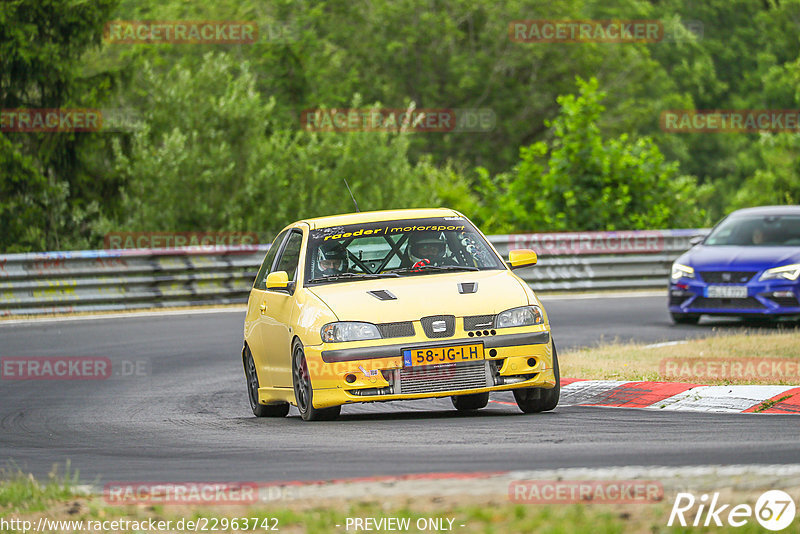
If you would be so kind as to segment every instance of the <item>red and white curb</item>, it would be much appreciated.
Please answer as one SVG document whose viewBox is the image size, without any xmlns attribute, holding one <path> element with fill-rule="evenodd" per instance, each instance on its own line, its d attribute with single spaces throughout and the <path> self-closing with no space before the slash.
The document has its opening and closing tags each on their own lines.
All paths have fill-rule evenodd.
<svg viewBox="0 0 800 534">
<path fill-rule="evenodd" d="M 745 413 L 800 414 L 800 387 L 793 385 L 737 385 L 715 386 L 685 383 L 663 382 L 634 382 L 622 381 L 562 379 L 560 405 L 573 405 L 655 409 L 659 410 L 725 413 Z"/>
</svg>

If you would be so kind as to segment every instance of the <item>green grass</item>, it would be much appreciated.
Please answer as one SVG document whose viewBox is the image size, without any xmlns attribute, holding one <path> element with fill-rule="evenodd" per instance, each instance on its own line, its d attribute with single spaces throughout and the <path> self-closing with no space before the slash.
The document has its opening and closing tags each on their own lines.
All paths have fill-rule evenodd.
<svg viewBox="0 0 800 534">
<path fill-rule="evenodd" d="M 63 475 L 54 471 L 45 482 L 40 482 L 16 469 L 0 470 L 0 517 L 12 516 L 34 521 L 43 516 L 53 520 L 70 520 L 75 521 L 124 519 L 134 521 L 151 519 L 164 520 L 228 518 L 276 518 L 279 532 L 321 534 L 344 532 L 347 518 L 407 518 L 412 521 L 408 533 L 433 532 L 437 530 L 417 530 L 417 520 L 430 518 L 451 519 L 454 533 L 511 534 L 525 532 L 615 534 L 633 532 L 661 533 L 674 532 L 734 532 L 738 534 L 762 531 L 754 520 L 743 528 L 666 527 L 672 503 L 670 494 L 660 503 L 617 505 L 570 504 L 543 505 L 513 503 L 504 495 L 489 496 L 401 497 L 346 499 L 319 503 L 312 500 L 294 500 L 246 506 L 225 506 L 207 507 L 139 504 L 122 506 L 108 506 L 99 495 L 84 495 L 76 490 L 77 473 L 70 473 L 68 466 Z M 748 495 L 740 500 L 752 504 L 753 497 Z M 273 532 L 259 528 L 248 532 Z M 227 532 L 231 530 L 219 529 L 215 532 Z"/>
<path fill-rule="evenodd" d="M 570 378 L 645 381 L 691 382 L 712 385 L 747 384 L 774 384 L 793 385 L 800 384 L 800 377 L 796 371 L 800 362 L 800 330 L 793 329 L 769 334 L 757 333 L 738 333 L 731 335 L 709 331 L 709 337 L 687 340 L 678 344 L 655 347 L 642 343 L 611 343 L 588 348 L 572 349 L 559 354 L 561 376 Z M 695 364 L 704 362 L 717 365 L 717 369 L 725 362 L 749 362 L 756 365 L 760 362 L 784 359 L 795 366 L 784 368 L 783 374 L 734 373 L 718 371 L 699 374 L 667 372 L 670 368 L 691 371 Z"/>
<path fill-rule="evenodd" d="M 779 403 L 793 396 L 791 395 L 785 395 L 785 396 L 772 400 L 767 400 L 762 403 L 755 411 L 756 413 L 766 410 Z"/>
<path fill-rule="evenodd" d="M 55 467 L 45 482 L 38 482 L 32 475 L 24 473 L 14 465 L 0 470 L 0 516 L 4 516 L 10 513 L 44 511 L 52 502 L 60 502 L 72 498 L 76 495 L 75 488 L 78 478 L 78 471 L 70 473 L 70 464 L 67 462 L 64 472 L 60 474 Z"/>
</svg>

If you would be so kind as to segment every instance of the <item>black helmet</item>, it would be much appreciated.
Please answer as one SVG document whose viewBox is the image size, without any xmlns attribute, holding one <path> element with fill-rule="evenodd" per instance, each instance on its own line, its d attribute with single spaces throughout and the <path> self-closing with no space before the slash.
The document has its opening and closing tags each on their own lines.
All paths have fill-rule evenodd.
<svg viewBox="0 0 800 534">
<path fill-rule="evenodd" d="M 412 234 L 409 239 L 408 251 L 411 258 L 416 260 L 425 259 L 436 260 L 444 257 L 446 250 L 446 243 L 442 236 L 441 232 L 427 231 Z"/>
<path fill-rule="evenodd" d="M 325 243 L 320 246 L 317 261 L 318 267 L 321 274 L 326 275 L 338 274 L 347 271 L 348 263 L 347 251 L 345 247 L 338 243 Z"/>
</svg>

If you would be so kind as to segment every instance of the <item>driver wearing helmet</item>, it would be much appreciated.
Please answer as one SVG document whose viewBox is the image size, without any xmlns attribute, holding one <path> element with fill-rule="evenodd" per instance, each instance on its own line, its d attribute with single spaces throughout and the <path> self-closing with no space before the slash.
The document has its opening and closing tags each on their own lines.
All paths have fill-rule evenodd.
<svg viewBox="0 0 800 534">
<path fill-rule="evenodd" d="M 349 265 L 346 248 L 338 243 L 328 243 L 320 246 L 318 253 L 317 264 L 319 272 L 321 276 L 332 276 L 347 272 Z"/>
<path fill-rule="evenodd" d="M 456 265 L 456 262 L 446 254 L 447 244 L 442 233 L 433 231 L 413 232 L 409 238 L 406 253 L 409 265 L 413 265 L 420 261 L 427 260 L 434 266 L 451 265 Z"/>
</svg>

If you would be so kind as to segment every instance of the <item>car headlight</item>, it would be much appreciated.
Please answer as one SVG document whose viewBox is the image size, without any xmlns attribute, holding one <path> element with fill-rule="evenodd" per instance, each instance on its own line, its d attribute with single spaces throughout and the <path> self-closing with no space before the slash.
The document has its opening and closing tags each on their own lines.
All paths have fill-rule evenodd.
<svg viewBox="0 0 800 534">
<path fill-rule="evenodd" d="M 695 278 L 694 269 L 689 266 L 677 263 L 673 263 L 671 277 L 674 281 L 681 278 Z"/>
<path fill-rule="evenodd" d="M 335 322 L 324 325 L 321 330 L 322 341 L 330 343 L 376 339 L 380 339 L 381 335 L 376 325 L 370 323 L 360 322 Z"/>
<path fill-rule="evenodd" d="M 759 280 L 784 279 L 792 281 L 797 280 L 800 275 L 800 264 L 792 264 L 788 265 L 769 269 L 762 274 Z"/>
<path fill-rule="evenodd" d="M 537 306 L 532 305 L 515 308 L 504 311 L 498 314 L 495 319 L 495 328 L 515 327 L 524 326 L 531 326 L 543 323 L 543 315 L 541 309 Z"/>
</svg>

